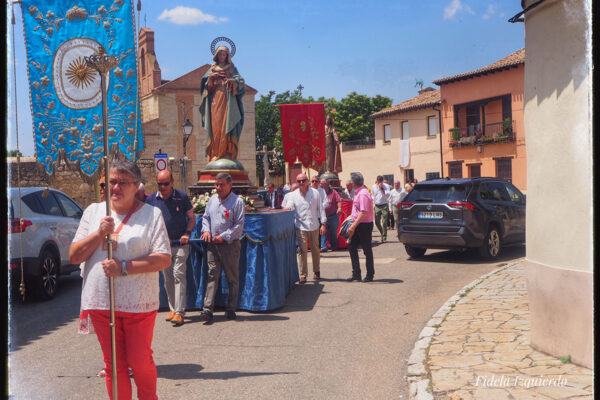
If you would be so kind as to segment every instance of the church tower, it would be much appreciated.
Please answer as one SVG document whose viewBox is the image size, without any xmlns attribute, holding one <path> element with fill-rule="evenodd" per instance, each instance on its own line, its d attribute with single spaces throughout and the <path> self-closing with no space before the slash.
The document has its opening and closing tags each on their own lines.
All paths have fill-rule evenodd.
<svg viewBox="0 0 600 400">
<path fill-rule="evenodd" d="M 156 56 L 154 46 L 154 31 L 146 26 L 140 29 L 139 40 L 139 49 L 140 71 L 139 71 L 141 90 L 141 96 L 143 97 L 149 94 L 152 90 L 161 85 L 161 71 Z"/>
</svg>

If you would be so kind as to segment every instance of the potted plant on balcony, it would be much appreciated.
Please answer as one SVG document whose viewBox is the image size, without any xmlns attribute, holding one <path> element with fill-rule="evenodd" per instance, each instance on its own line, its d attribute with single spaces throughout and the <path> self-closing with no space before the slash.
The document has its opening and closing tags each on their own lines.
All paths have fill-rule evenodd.
<svg viewBox="0 0 600 400">
<path fill-rule="evenodd" d="M 508 135 L 508 136 L 512 135 L 513 131 L 512 125 L 512 120 L 510 117 L 506 117 L 508 118 L 505 118 L 502 125 L 503 125 L 503 135 Z"/>
<path fill-rule="evenodd" d="M 494 140 L 494 138 L 490 136 L 484 136 L 482 139 L 483 144 L 485 144 L 492 143 Z"/>
<path fill-rule="evenodd" d="M 481 144 L 482 142 L 483 137 L 482 130 L 480 129 L 476 129 L 475 131 L 475 135 L 474 144 Z"/>
<path fill-rule="evenodd" d="M 455 142 L 457 142 L 460 140 L 461 136 L 461 128 L 451 128 L 450 131 L 452 140 Z"/>
<path fill-rule="evenodd" d="M 462 130 L 461 133 L 460 142 L 462 145 L 466 145 L 473 144 L 474 142 L 475 136 L 468 136 L 467 130 Z"/>
</svg>

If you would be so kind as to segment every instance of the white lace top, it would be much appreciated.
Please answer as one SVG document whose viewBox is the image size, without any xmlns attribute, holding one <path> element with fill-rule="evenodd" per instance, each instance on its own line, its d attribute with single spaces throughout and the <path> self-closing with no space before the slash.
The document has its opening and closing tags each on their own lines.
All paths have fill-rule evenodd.
<svg viewBox="0 0 600 400">
<path fill-rule="evenodd" d="M 161 212 L 159 208 L 145 204 L 133 214 L 118 234 L 117 250 L 113 252 L 113 257 L 124 262 L 155 253 L 171 255 L 170 244 L 167 232 Z M 139 313 L 157 310 L 159 306 L 159 272 L 148 272 L 114 277 L 115 311 Z M 81 300 L 81 310 L 110 310 L 109 289 L 109 279 L 105 276 L 101 263 L 109 255 L 99 245 L 89 259 L 81 264 L 81 274 L 83 281 Z M 101 221 L 106 215 L 106 206 L 104 202 L 91 204 L 84 212 L 73 242 L 83 239 L 98 229 Z M 111 212 L 116 229 L 127 215 Z"/>
</svg>

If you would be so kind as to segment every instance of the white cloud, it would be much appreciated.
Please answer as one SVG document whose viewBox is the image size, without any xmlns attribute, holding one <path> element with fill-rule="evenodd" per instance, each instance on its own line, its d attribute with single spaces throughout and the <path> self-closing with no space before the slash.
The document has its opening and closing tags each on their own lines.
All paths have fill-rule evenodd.
<svg viewBox="0 0 600 400">
<path fill-rule="evenodd" d="M 496 13 L 496 9 L 495 5 L 491 4 L 489 4 L 486 13 L 481 17 L 484 19 L 488 19 L 493 15 Z"/>
<path fill-rule="evenodd" d="M 469 6 L 461 3 L 461 0 L 452 0 L 450 4 L 444 8 L 444 19 L 450 19 L 454 17 L 458 12 L 465 12 L 474 15 L 475 13 Z"/>
<path fill-rule="evenodd" d="M 226 17 L 217 17 L 213 15 L 203 13 L 200 9 L 178 6 L 169 10 L 165 9 L 158 18 L 158 20 L 166 20 L 172 23 L 180 25 L 196 25 L 206 23 L 214 23 L 216 24 L 230 20 Z"/>
</svg>

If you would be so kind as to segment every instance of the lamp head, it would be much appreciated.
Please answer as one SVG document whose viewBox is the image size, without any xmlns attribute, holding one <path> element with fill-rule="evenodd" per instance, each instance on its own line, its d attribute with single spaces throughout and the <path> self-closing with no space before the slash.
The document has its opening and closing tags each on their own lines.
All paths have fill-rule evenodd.
<svg viewBox="0 0 600 400">
<path fill-rule="evenodd" d="M 183 132 L 184 136 L 188 137 L 192 134 L 193 128 L 193 124 L 188 120 L 190 119 L 186 119 L 186 121 L 183 125 Z"/>
</svg>

